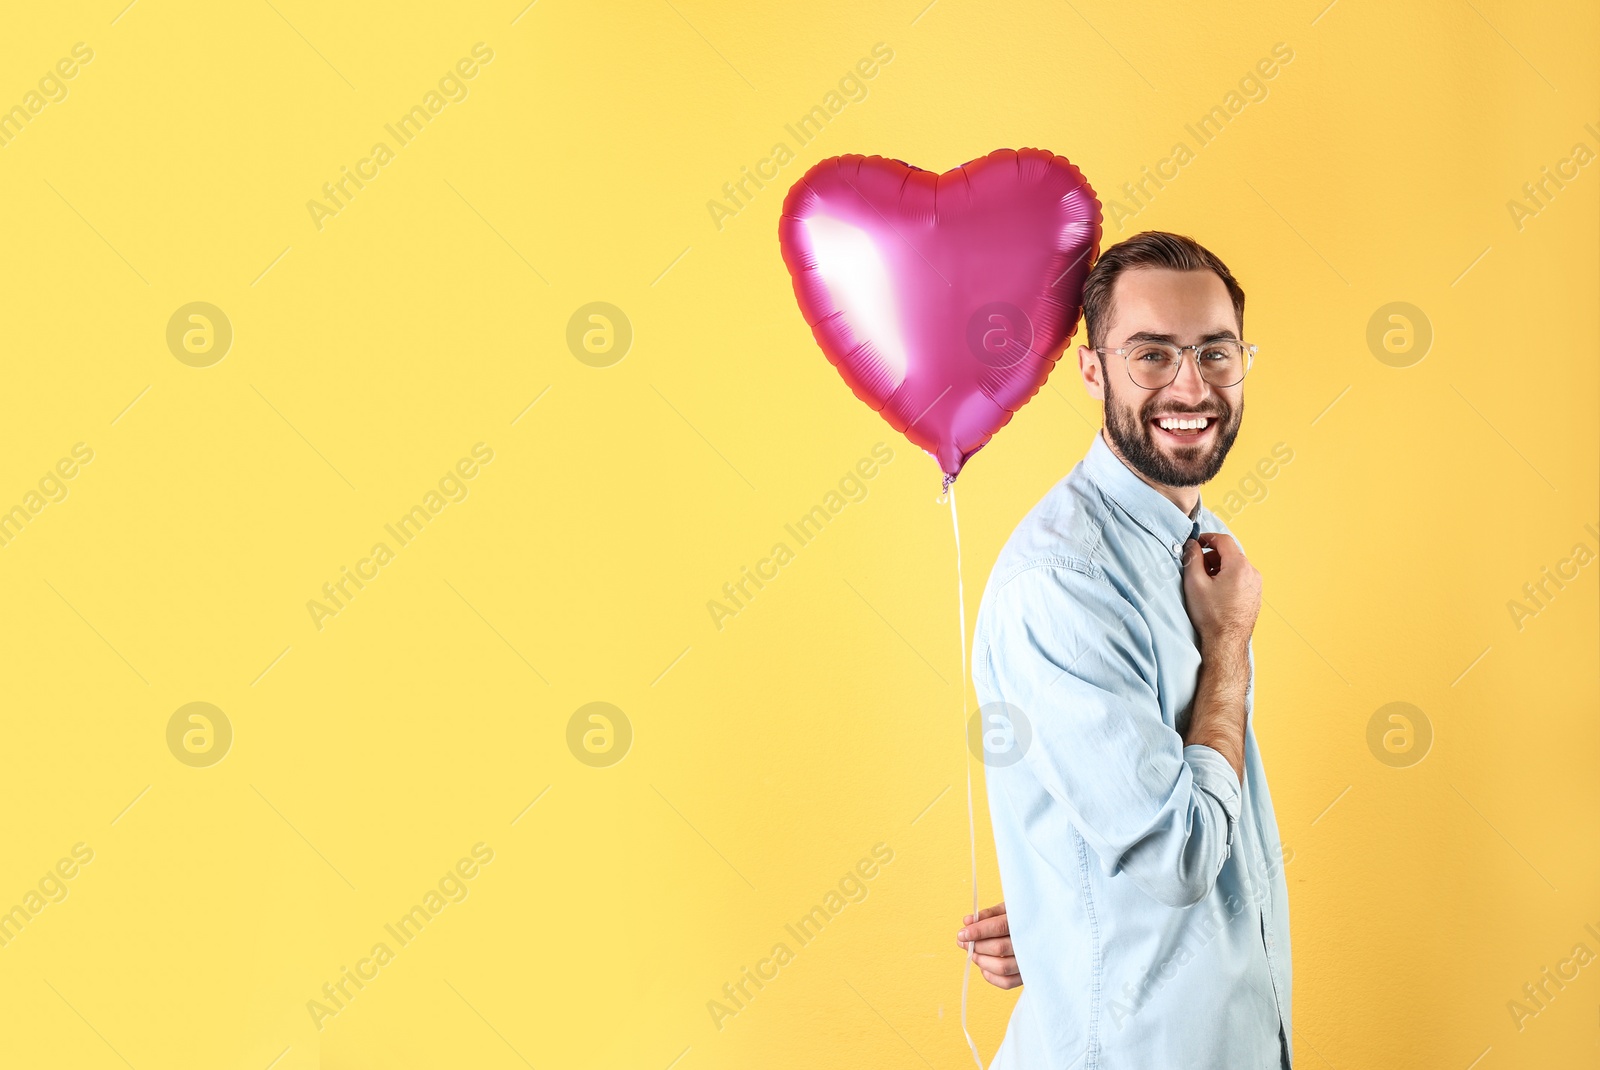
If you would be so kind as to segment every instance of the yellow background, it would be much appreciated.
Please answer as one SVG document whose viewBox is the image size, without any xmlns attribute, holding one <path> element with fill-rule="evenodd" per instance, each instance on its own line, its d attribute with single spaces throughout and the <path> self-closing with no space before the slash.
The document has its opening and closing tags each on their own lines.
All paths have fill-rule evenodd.
<svg viewBox="0 0 1600 1070">
<path fill-rule="evenodd" d="M 961 1067 L 959 918 L 969 904 L 954 550 L 935 465 L 851 396 L 802 323 L 775 240 L 784 190 L 822 157 L 864 151 L 942 171 L 1001 146 L 1044 146 L 1071 157 L 1107 201 L 1106 245 L 1147 227 L 1190 233 L 1226 259 L 1249 294 L 1245 336 L 1260 346 L 1242 436 L 1205 500 L 1214 507 L 1281 441 L 1295 456 L 1232 521 L 1267 580 L 1256 641 L 1258 730 L 1290 863 L 1297 1066 L 1552 1068 L 1596 1059 L 1600 965 L 1589 965 L 1520 1031 L 1506 1005 L 1599 928 L 1595 564 L 1518 631 L 1506 606 L 1596 523 L 1596 164 L 1518 228 L 1506 204 L 1581 143 L 1597 149 L 1600 19 L 1588 4 L 1524 8 L 1502 0 L 1136 8 L 1106 3 L 711 3 L 371 5 L 109 3 L 12 6 L 0 42 L 0 107 L 15 104 L 79 41 L 95 56 L 0 153 L 6 228 L 0 508 L 19 503 L 78 441 L 95 457 L 0 553 L 7 663 L 0 905 L 19 902 L 77 842 L 95 855 L 0 953 L 0 1063 L 87 1067 Z M 990 564 L 1017 520 L 1083 454 L 1099 415 L 1066 367 L 970 465 L 959 484 L 969 625 Z M 882 440 L 895 460 L 735 618 L 716 630 L 705 607 Z M 319 631 L 305 606 L 480 441 L 495 460 Z M 495 53 L 454 102 L 319 231 L 306 207 L 480 41 Z M 480 841 L 495 859 L 320 1032 L 306 1007 Z M 880 841 L 895 859 L 723 1029 L 705 1008 Z M 851 104 L 719 230 L 707 206 L 881 41 L 894 53 Z M 1113 221 L 1109 206 L 1281 42 L 1294 59 L 1133 218 Z M 635 738 L 620 764 L 592 769 L 567 750 L 568 718 L 593 700 L 624 710 Z M 224 710 L 235 738 L 220 764 L 192 769 L 167 750 L 168 718 L 194 700 Z M 222 308 L 235 334 L 224 360 L 193 369 L 167 350 L 167 321 L 193 300 Z M 587 367 L 566 346 L 568 318 L 593 300 L 621 307 L 635 335 L 619 364 Z M 1421 308 L 1435 334 L 1424 360 L 1396 369 L 1367 348 L 1368 319 L 1395 300 Z M 1368 719 L 1395 700 L 1422 709 L 1434 738 L 1423 762 L 1395 769 L 1367 748 Z M 973 978 L 972 1022 L 990 1057 L 1013 998 Z M 976 762 L 981 898 L 1001 898 Z"/>
</svg>

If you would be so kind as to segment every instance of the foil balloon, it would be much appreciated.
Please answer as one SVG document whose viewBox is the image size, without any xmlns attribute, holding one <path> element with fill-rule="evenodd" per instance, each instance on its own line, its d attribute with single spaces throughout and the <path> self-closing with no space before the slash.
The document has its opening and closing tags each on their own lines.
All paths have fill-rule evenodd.
<svg viewBox="0 0 1600 1070">
<path fill-rule="evenodd" d="M 790 188 L 779 223 L 779 242 L 801 312 L 823 351 L 853 392 L 941 465 L 946 489 L 967 462 L 1041 388 L 1077 327 L 1085 277 L 1100 247 L 1101 207 L 1087 179 L 1065 158 L 1043 149 L 1000 149 L 940 175 L 882 156 L 843 155 L 818 162 Z"/>
</svg>

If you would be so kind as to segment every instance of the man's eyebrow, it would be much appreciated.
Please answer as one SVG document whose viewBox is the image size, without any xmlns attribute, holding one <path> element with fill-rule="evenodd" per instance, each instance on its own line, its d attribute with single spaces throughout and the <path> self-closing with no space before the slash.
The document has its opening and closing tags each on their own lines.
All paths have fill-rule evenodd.
<svg viewBox="0 0 1600 1070">
<path fill-rule="evenodd" d="M 1125 344 L 1144 342 L 1164 342 L 1178 344 L 1177 336 L 1172 334 L 1146 331 L 1139 331 L 1128 336 Z M 1238 340 L 1237 334 L 1230 328 L 1222 328 L 1208 333 L 1200 339 L 1201 343 L 1218 340 L 1229 339 Z"/>
</svg>

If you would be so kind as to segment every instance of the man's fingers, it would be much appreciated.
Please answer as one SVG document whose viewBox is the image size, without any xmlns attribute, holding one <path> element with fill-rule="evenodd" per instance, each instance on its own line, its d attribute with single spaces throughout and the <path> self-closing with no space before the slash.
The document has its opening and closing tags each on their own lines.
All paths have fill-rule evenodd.
<svg viewBox="0 0 1600 1070">
<path fill-rule="evenodd" d="M 968 939 L 961 939 L 959 934 L 955 943 L 964 950 L 970 945 L 975 944 L 977 952 L 986 954 L 1006 956 L 1014 955 L 1013 945 L 1009 935 L 1002 935 L 988 938 L 974 937 L 972 926 L 962 932 L 967 934 Z"/>
<path fill-rule="evenodd" d="M 967 942 L 992 938 L 1010 936 L 1008 917 L 1004 914 L 998 914 L 965 926 L 957 935 L 958 942 Z"/>
<path fill-rule="evenodd" d="M 1006 958 L 982 954 L 973 955 L 973 961 L 981 970 L 998 975 L 1020 975 L 1020 970 L 1016 958 Z"/>
<path fill-rule="evenodd" d="M 999 937 L 1001 938 L 981 939 L 974 941 L 967 941 L 957 940 L 957 946 L 965 950 L 970 946 L 974 947 L 975 951 L 980 954 L 1001 957 L 1013 957 L 1015 953 L 1010 937 Z"/>
<path fill-rule="evenodd" d="M 1005 991 L 1023 985 L 1019 964 L 1015 958 L 1004 901 L 992 907 L 981 910 L 975 920 L 971 914 L 964 919 L 964 926 L 957 935 L 957 943 L 964 951 L 968 951 L 971 959 L 987 982 Z"/>
<path fill-rule="evenodd" d="M 1226 568 L 1238 559 L 1244 557 L 1242 552 L 1233 538 L 1227 534 L 1211 532 L 1201 532 L 1198 537 L 1202 545 L 1216 551 L 1215 556 L 1221 568 Z"/>
<path fill-rule="evenodd" d="M 982 970 L 982 976 L 991 984 L 998 988 L 1008 990 L 1022 985 L 1022 977 L 1015 975 L 998 975 Z"/>
<path fill-rule="evenodd" d="M 972 914 L 966 915 L 963 919 L 963 924 L 971 924 L 975 921 L 998 915 L 1003 915 L 1006 909 L 1003 900 L 1000 904 L 980 910 L 976 920 Z"/>
</svg>

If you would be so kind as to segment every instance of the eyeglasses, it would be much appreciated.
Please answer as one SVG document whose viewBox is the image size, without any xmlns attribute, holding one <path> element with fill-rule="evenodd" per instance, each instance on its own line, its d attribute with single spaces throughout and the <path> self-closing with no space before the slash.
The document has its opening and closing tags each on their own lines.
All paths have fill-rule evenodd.
<svg viewBox="0 0 1600 1070">
<path fill-rule="evenodd" d="M 1193 350 L 1197 367 L 1203 379 L 1213 387 L 1230 387 L 1240 382 L 1251 366 L 1258 346 L 1233 339 L 1220 339 L 1186 346 L 1160 342 L 1144 342 L 1112 349 L 1104 347 L 1091 347 L 1096 353 L 1111 353 L 1125 357 L 1130 379 L 1140 388 L 1158 391 L 1174 382 L 1181 366 L 1184 350 Z"/>
</svg>

